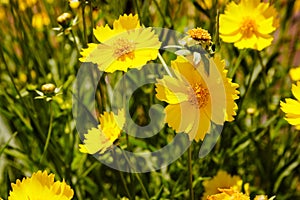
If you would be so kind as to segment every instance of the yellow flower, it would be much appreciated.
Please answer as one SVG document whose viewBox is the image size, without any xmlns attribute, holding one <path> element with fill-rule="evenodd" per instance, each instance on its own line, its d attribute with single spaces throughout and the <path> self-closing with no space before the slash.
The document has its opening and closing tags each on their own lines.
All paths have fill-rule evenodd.
<svg viewBox="0 0 300 200">
<path fill-rule="evenodd" d="M 212 195 L 207 197 L 207 200 L 250 200 L 250 198 L 249 196 L 242 193 L 238 192 L 232 188 L 228 188 L 230 189 L 217 189 L 222 193 Z"/>
<path fill-rule="evenodd" d="M 72 9 L 75 9 L 79 7 L 80 3 L 80 1 L 78 0 L 69 0 L 69 4 Z"/>
<path fill-rule="evenodd" d="M 292 98 L 287 98 L 286 97 L 285 102 L 280 101 L 281 110 L 286 113 L 285 119 L 289 122 L 288 123 L 295 126 L 297 130 L 300 130 L 300 81 L 298 81 L 296 86 L 294 83 L 292 86 L 292 92 L 294 96 L 297 100 L 291 99 Z"/>
<path fill-rule="evenodd" d="M 275 30 L 278 25 L 277 17 L 277 13 L 274 7 L 268 3 L 260 2 L 260 0 L 241 0 L 238 5 L 234 2 L 229 3 L 226 8 L 225 13 L 220 15 L 220 29 L 219 27 L 220 36 L 224 42 L 233 43 L 238 49 L 249 48 L 259 50 L 259 51 L 270 45 L 274 37 L 270 35 Z"/>
<path fill-rule="evenodd" d="M 44 27 L 42 26 L 46 26 L 50 24 L 50 19 L 47 14 L 48 13 L 44 13 L 44 12 L 42 13 L 37 13 L 33 15 L 32 20 L 32 26 L 37 29 L 40 30 Z"/>
<path fill-rule="evenodd" d="M 199 64 L 200 66 L 196 68 L 189 61 L 179 58 L 171 63 L 177 77 L 164 76 L 162 79 L 157 80 L 156 89 L 156 96 L 159 100 L 167 102 L 169 105 L 165 108 L 166 116 L 164 121 L 177 132 L 184 132 L 189 134 L 190 141 L 191 140 L 195 139 L 195 141 L 204 140 L 205 134 L 210 132 L 211 125 L 211 121 L 217 124 L 223 124 L 225 120 L 232 121 L 237 107 L 234 100 L 238 98 L 237 84 L 232 83 L 231 80 L 226 78 L 227 71 L 223 68 L 226 67 L 219 57 L 209 59 L 210 67 L 210 75 L 206 74 L 202 60 Z"/>
<path fill-rule="evenodd" d="M 68 200 L 72 198 L 75 192 L 70 188 L 70 186 L 65 183 L 65 181 L 62 182 L 58 181 L 54 182 L 54 174 L 49 174 L 45 171 L 39 171 L 35 173 L 34 172 L 31 178 L 25 178 L 21 181 L 17 179 L 16 184 L 12 183 L 12 190 L 9 195 L 8 200 L 25 200 L 23 199 L 38 200 L 42 199 L 45 200 Z"/>
<path fill-rule="evenodd" d="M 84 140 L 84 144 L 79 145 L 79 150 L 83 153 L 93 154 L 97 153 L 102 154 L 106 152 L 113 144 L 119 137 L 122 130 L 122 128 L 125 122 L 124 111 L 122 110 L 118 112 L 118 116 L 114 116 L 113 112 L 107 113 L 109 112 L 104 112 L 104 114 L 100 116 L 100 124 L 97 128 L 93 128 L 89 130 L 87 134 L 83 135 L 85 136 Z"/>
<path fill-rule="evenodd" d="M 221 170 L 219 170 L 216 176 L 215 176 L 210 180 L 205 180 L 203 183 L 204 189 L 205 187 L 205 192 L 202 198 L 204 200 L 206 199 L 208 195 L 211 195 L 216 194 L 219 192 L 218 188 L 226 188 L 228 189 L 232 187 L 234 190 L 238 192 L 241 191 L 241 187 L 242 181 L 240 177 L 238 176 L 232 176 L 225 171 Z"/>
<path fill-rule="evenodd" d="M 18 1 L 19 9 L 23 11 L 27 8 L 31 7 L 38 2 L 36 1 L 38 0 L 20 0 Z"/>
<path fill-rule="evenodd" d="M 159 41 L 158 37 L 151 28 L 141 28 L 137 15 L 126 15 L 120 16 L 119 19 L 114 21 L 112 30 L 107 24 L 105 27 L 101 26 L 94 29 L 94 35 L 101 44 L 89 43 L 87 49 L 83 49 L 81 53 L 83 57 L 79 59 L 82 62 L 91 62 L 97 64 L 99 69 L 106 72 L 113 72 L 117 70 L 126 71 L 130 68 L 135 68 L 139 69 L 150 60 L 153 60 L 157 58 L 158 50 L 161 44 Z"/>
<path fill-rule="evenodd" d="M 289 74 L 292 80 L 295 81 L 300 81 L 300 65 L 299 67 L 293 68 L 290 69 Z"/>
</svg>

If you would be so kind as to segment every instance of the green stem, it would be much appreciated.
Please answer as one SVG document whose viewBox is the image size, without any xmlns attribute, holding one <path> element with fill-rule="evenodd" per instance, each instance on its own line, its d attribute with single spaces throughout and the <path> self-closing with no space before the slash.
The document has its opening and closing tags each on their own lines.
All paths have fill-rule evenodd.
<svg viewBox="0 0 300 200">
<path fill-rule="evenodd" d="M 52 103 L 51 100 L 49 105 L 50 113 L 50 119 L 48 131 L 46 141 L 43 152 L 42 157 L 41 155 L 40 161 L 39 163 L 41 164 L 43 160 L 44 156 L 45 157 L 47 150 L 47 149 L 49 145 L 50 140 L 52 131 L 53 119 Z"/>
<path fill-rule="evenodd" d="M 237 69 L 240 65 L 240 64 L 247 52 L 247 50 L 242 50 L 237 59 L 233 68 L 228 74 L 229 78 L 232 78 L 234 76 Z"/>
<path fill-rule="evenodd" d="M 190 200 L 194 200 L 193 182 L 192 167 L 192 150 L 191 146 L 189 146 L 188 151 L 188 164 L 189 180 L 189 186 Z"/>
<path fill-rule="evenodd" d="M 78 45 L 76 41 L 76 38 L 74 34 L 73 30 L 70 30 L 72 37 L 74 41 L 75 47 L 77 51 L 77 55 L 79 56 L 80 55 L 80 51 Z"/>
<path fill-rule="evenodd" d="M 129 199 L 133 199 L 131 197 L 131 195 L 127 186 L 127 184 L 123 174 L 121 171 L 119 171 L 122 182 L 124 187 Z"/>
<path fill-rule="evenodd" d="M 144 194 L 146 199 L 149 200 L 150 200 L 150 198 L 146 189 L 141 179 L 141 178 L 137 172 L 133 171 L 132 173 L 134 173 L 136 177 L 136 178 L 138 181 L 141 187 L 142 191 Z M 129 159 L 126 154 L 126 152 L 123 152 L 123 154 L 126 160 L 129 165 L 130 168 L 133 169 L 134 169 L 134 168 L 131 163 Z"/>
<path fill-rule="evenodd" d="M 170 77 L 174 77 L 173 76 L 170 71 L 166 63 L 163 58 L 160 54 L 161 53 L 158 53 L 158 57 L 161 62 L 167 73 Z"/>
<path fill-rule="evenodd" d="M 138 15 L 141 20 L 142 23 L 142 18 L 140 10 L 138 5 L 138 1 L 136 0 L 134 0 L 135 5 Z"/>
<path fill-rule="evenodd" d="M 257 51 L 257 54 L 259 62 L 262 68 L 263 81 L 266 91 L 268 87 L 267 82 L 267 74 L 266 70 L 267 70 L 265 65 L 264 64 L 261 56 L 260 51 Z"/>
<path fill-rule="evenodd" d="M 253 77 L 255 65 L 254 67 L 253 65 L 250 73 L 250 76 L 246 85 L 246 87 L 243 97 L 242 97 L 240 102 L 238 106 L 239 109 L 238 109 L 236 117 L 237 115 L 238 117 L 241 110 L 244 100 L 247 94 L 251 84 L 252 77 Z"/>
<path fill-rule="evenodd" d="M 84 2 L 82 6 L 82 15 L 83 29 L 84 29 L 83 32 L 83 47 L 86 47 L 87 41 L 87 32 L 85 16 L 85 1 L 82 2 Z"/>
</svg>

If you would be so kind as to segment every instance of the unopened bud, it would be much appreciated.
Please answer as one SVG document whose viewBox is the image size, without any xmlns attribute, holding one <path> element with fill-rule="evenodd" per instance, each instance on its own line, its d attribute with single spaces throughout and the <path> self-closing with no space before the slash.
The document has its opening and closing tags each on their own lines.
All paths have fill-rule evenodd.
<svg viewBox="0 0 300 200">
<path fill-rule="evenodd" d="M 72 15 L 69 13 L 65 13 L 61 14 L 61 15 L 57 17 L 57 21 L 61 26 L 65 28 L 69 26 L 72 18 Z"/>
<path fill-rule="evenodd" d="M 41 88 L 42 92 L 47 93 L 53 93 L 56 87 L 55 85 L 51 83 L 48 83 L 41 86 Z"/>
</svg>

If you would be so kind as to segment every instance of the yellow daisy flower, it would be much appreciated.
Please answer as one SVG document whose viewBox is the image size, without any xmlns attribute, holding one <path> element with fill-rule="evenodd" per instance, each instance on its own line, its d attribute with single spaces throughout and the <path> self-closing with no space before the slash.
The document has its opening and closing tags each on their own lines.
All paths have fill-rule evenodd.
<svg viewBox="0 0 300 200">
<path fill-rule="evenodd" d="M 295 81 L 300 81 L 300 65 L 299 67 L 293 68 L 290 69 L 289 74 L 292 80 Z"/>
<path fill-rule="evenodd" d="M 242 193 L 238 192 L 232 188 L 228 188 L 230 189 L 217 189 L 222 193 L 212 195 L 207 197 L 207 200 L 250 200 L 250 198 L 249 196 Z"/>
<path fill-rule="evenodd" d="M 106 152 L 113 144 L 119 137 L 122 130 L 122 128 L 125 122 L 124 112 L 125 111 L 121 110 L 116 117 L 113 113 L 114 112 L 107 113 L 109 112 L 104 112 L 104 114 L 100 116 L 100 124 L 97 128 L 93 128 L 89 130 L 87 134 L 85 134 L 84 143 L 79 145 L 79 150 L 83 153 L 93 154 L 97 153 L 102 154 Z"/>
<path fill-rule="evenodd" d="M 158 37 L 151 28 L 141 28 L 137 15 L 126 15 L 127 14 L 114 21 L 112 30 L 107 24 L 105 27 L 101 26 L 94 29 L 94 35 L 101 44 L 89 43 L 87 49 L 83 49 L 81 53 L 83 57 L 79 59 L 82 62 L 91 62 L 97 64 L 101 71 L 109 72 L 113 72 L 117 70 L 126 71 L 130 68 L 135 68 L 139 69 L 149 61 L 157 58 L 158 50 L 161 44 L 159 41 Z"/>
<path fill-rule="evenodd" d="M 45 171 L 39 171 L 35 173 L 34 172 L 31 178 L 25 178 L 21 181 L 17 179 L 16 184 L 12 183 L 12 190 L 9 195 L 8 200 L 22 200 L 24 199 L 37 200 L 41 199 L 46 200 L 68 200 L 72 198 L 75 192 L 70 188 L 70 186 L 65 183 L 65 181 L 62 182 L 58 181 L 54 182 L 54 174 L 49 174 Z"/>
<path fill-rule="evenodd" d="M 221 39 L 225 42 L 232 43 L 239 49 L 248 48 L 259 50 L 259 51 L 270 45 L 273 39 L 273 36 L 269 35 L 278 27 L 277 12 L 273 6 L 268 3 L 260 2 L 260 0 L 241 0 L 239 4 L 237 4 L 233 1 L 228 4 L 226 8 L 225 13 L 220 15 L 220 25 L 219 30 Z"/>
<path fill-rule="evenodd" d="M 196 68 L 188 61 L 180 57 L 178 58 L 170 64 L 175 71 L 176 77 L 165 76 L 161 79 L 157 79 L 156 90 L 156 96 L 159 100 L 167 102 L 169 105 L 165 108 L 166 116 L 164 121 L 177 132 L 184 132 L 189 134 L 190 141 L 191 140 L 195 139 L 195 141 L 203 140 L 206 133 L 209 133 L 211 126 L 211 121 L 217 124 L 223 124 L 225 120 L 232 121 L 237 107 L 234 101 L 239 93 L 236 89 L 238 85 L 231 82 L 231 80 L 226 78 L 227 71 L 224 69 L 225 65 L 218 56 L 216 59 L 210 58 L 210 75 L 206 74 L 202 61 L 200 62 L 198 67 Z"/>
<path fill-rule="evenodd" d="M 297 100 L 291 99 L 292 98 L 287 98 L 286 97 L 285 102 L 280 101 L 281 110 L 286 113 L 285 119 L 289 122 L 288 123 L 295 126 L 297 130 L 300 130 L 300 81 L 298 81 L 296 85 L 294 83 L 292 86 L 292 92 L 294 96 Z"/>
<path fill-rule="evenodd" d="M 202 199 L 204 200 L 208 198 L 206 197 L 210 195 L 217 194 L 219 191 L 218 187 L 219 188 L 226 188 L 228 189 L 232 187 L 234 190 L 238 192 L 241 191 L 242 180 L 241 179 L 239 176 L 232 176 L 225 171 L 221 170 L 219 170 L 217 174 L 213 178 L 209 180 L 205 180 L 203 183 L 203 185 L 205 189 L 205 194 L 204 192 Z"/>
</svg>

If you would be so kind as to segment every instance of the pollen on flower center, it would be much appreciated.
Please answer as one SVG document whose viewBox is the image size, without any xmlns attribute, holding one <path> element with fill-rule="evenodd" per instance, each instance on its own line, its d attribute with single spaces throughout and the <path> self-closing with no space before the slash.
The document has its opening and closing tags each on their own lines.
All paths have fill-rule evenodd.
<svg viewBox="0 0 300 200">
<path fill-rule="evenodd" d="M 197 108 L 202 108 L 206 106 L 208 103 L 210 94 L 209 93 L 208 89 L 201 84 L 197 83 L 198 84 L 193 85 L 190 92 L 189 97 L 189 102 L 193 105 L 199 107 Z"/>
<path fill-rule="evenodd" d="M 125 61 L 127 57 L 131 59 L 134 59 L 135 55 L 134 54 L 135 45 L 134 42 L 128 40 L 123 38 L 119 38 L 114 44 L 115 49 L 114 51 L 114 55 L 117 59 L 117 60 L 121 61 Z"/>
<path fill-rule="evenodd" d="M 193 38 L 195 40 L 200 41 L 198 40 L 207 41 L 211 41 L 211 37 L 208 31 L 204 29 L 200 28 L 195 28 L 197 29 L 192 29 L 187 32 L 191 38 Z"/>
<path fill-rule="evenodd" d="M 243 22 L 240 29 L 244 37 L 249 38 L 254 34 L 257 32 L 257 26 L 255 20 L 251 19 L 247 19 L 247 17 Z"/>
</svg>

